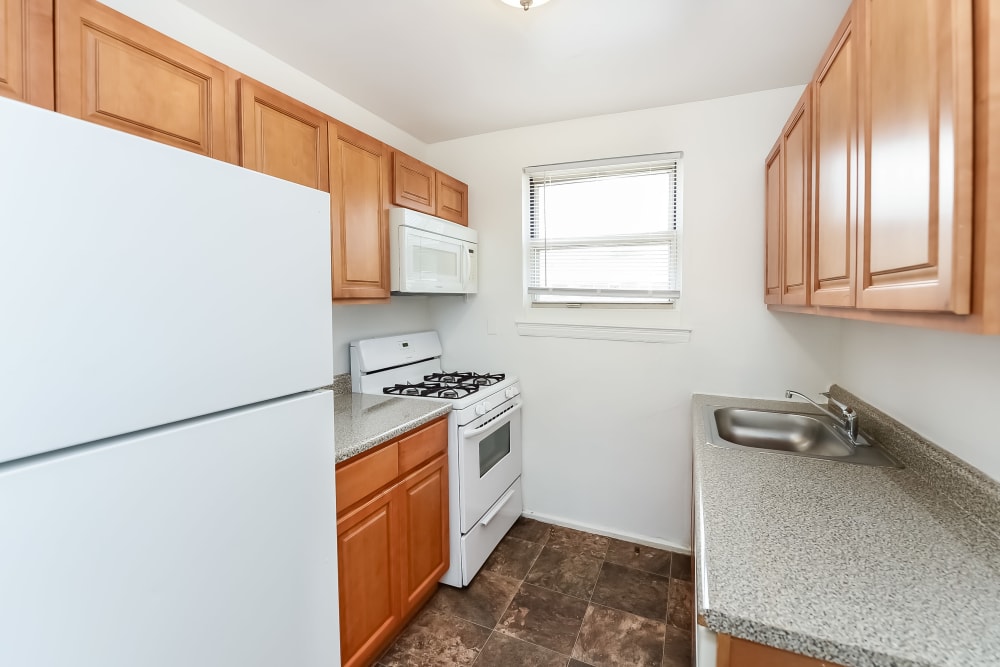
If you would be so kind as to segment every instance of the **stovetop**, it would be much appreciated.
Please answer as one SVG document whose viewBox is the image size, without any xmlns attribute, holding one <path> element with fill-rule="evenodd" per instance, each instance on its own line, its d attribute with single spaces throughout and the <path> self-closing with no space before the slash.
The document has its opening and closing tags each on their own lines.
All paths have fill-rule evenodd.
<svg viewBox="0 0 1000 667">
<path fill-rule="evenodd" d="M 505 374 L 499 373 L 453 372 L 434 372 L 423 376 L 423 382 L 409 382 L 391 385 L 383 388 L 385 394 L 451 399 L 461 399 L 477 393 L 481 388 L 495 385 L 505 380 Z"/>
</svg>

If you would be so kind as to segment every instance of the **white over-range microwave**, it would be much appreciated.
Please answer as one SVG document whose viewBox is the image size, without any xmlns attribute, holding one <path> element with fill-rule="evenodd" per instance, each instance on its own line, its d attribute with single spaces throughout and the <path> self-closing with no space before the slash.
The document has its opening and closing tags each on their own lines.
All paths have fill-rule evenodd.
<svg viewBox="0 0 1000 667">
<path fill-rule="evenodd" d="M 477 292 L 478 280 L 478 233 L 464 226 L 409 209 L 391 208 L 390 213 L 390 252 L 391 292 L 403 294 L 468 294 Z"/>
</svg>

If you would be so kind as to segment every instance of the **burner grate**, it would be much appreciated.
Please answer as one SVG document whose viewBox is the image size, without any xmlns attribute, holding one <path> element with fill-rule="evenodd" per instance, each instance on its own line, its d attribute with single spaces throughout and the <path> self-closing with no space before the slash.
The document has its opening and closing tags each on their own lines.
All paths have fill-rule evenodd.
<svg viewBox="0 0 1000 667">
<path fill-rule="evenodd" d="M 383 394 L 454 399 L 466 397 L 478 391 L 479 385 L 472 385 L 438 382 L 423 382 L 419 383 L 398 384 L 383 388 Z"/>
<path fill-rule="evenodd" d="M 488 386 L 496 384 L 505 379 L 505 374 L 501 373 L 450 372 L 442 372 L 440 373 L 434 373 L 424 376 L 424 380 L 436 382 L 452 383 L 467 386 Z"/>
</svg>

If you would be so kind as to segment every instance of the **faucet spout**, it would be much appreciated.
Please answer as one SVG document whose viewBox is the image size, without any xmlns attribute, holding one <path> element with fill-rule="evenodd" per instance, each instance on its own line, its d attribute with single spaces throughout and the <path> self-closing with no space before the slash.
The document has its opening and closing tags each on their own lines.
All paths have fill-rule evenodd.
<svg viewBox="0 0 1000 667">
<path fill-rule="evenodd" d="M 862 444 L 858 441 L 859 433 L 859 425 L 856 410 L 828 396 L 829 405 L 836 409 L 837 413 L 832 412 L 829 408 L 820 405 L 804 394 L 800 392 L 788 389 L 785 393 L 785 398 L 790 399 L 794 396 L 800 397 L 808 402 L 833 419 L 848 438 L 852 444 L 856 446 Z"/>
</svg>

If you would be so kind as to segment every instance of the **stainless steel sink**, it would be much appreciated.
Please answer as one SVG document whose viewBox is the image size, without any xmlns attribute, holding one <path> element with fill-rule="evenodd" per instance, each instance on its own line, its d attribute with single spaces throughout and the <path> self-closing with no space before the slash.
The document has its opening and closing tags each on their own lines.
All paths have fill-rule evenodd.
<svg viewBox="0 0 1000 667">
<path fill-rule="evenodd" d="M 833 420 L 824 415 L 815 413 L 709 406 L 703 409 L 710 444 L 721 447 L 754 451 L 771 452 L 873 466 L 890 467 L 902 467 L 887 455 L 882 449 L 862 435 L 856 445 L 837 429 Z"/>
</svg>

